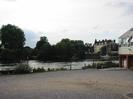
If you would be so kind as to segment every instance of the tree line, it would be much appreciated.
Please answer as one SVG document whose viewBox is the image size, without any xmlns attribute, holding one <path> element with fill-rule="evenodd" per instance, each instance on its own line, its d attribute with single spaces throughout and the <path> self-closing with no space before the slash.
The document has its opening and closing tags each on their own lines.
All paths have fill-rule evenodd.
<svg viewBox="0 0 133 99">
<path fill-rule="evenodd" d="M 0 42 L 1 40 L 0 48 L 0 60 L 4 62 L 16 62 L 29 59 L 34 59 L 44 61 L 67 61 L 84 59 L 93 52 L 93 47 L 91 44 L 87 43 L 85 43 L 81 40 L 71 40 L 67 38 L 66 39 L 62 39 L 61 41 L 54 45 L 51 45 L 48 40 L 44 35 L 42 38 L 41 36 L 39 41 L 37 41 L 35 48 L 31 48 L 28 46 L 24 46 L 25 44 L 26 38 L 25 40 L 25 35 L 23 31 L 23 30 L 18 27 L 14 25 L 9 24 L 7 25 L 3 25 L 0 30 Z"/>
</svg>

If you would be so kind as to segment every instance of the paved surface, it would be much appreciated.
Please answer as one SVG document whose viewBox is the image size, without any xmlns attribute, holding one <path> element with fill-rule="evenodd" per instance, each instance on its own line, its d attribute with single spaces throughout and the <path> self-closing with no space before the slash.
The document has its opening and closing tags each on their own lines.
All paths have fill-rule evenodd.
<svg viewBox="0 0 133 99">
<path fill-rule="evenodd" d="M 74 71 L 60 71 L 56 72 L 38 73 L 34 74 L 18 75 L 14 75 L 0 76 L 0 99 L 133 99 L 132 95 L 133 93 L 133 71 L 125 70 L 112 70 L 108 71 L 104 70 L 76 70 Z"/>
</svg>

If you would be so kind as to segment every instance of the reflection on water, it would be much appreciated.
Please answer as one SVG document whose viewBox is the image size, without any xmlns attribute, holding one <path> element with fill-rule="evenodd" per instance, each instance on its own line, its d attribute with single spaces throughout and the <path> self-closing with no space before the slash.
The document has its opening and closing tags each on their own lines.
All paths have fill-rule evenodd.
<svg viewBox="0 0 133 99">
<path fill-rule="evenodd" d="M 80 69 L 84 66 L 86 65 L 86 66 L 90 64 L 91 66 L 93 63 L 93 61 L 91 60 L 87 60 L 75 62 L 40 62 L 35 60 L 31 60 L 28 62 L 31 67 L 35 68 L 42 67 L 46 69 L 51 68 L 65 68 L 69 69 L 71 64 L 72 68 L 73 69 Z M 106 61 L 94 61 L 94 63 L 99 63 L 104 62 Z M 117 61 L 113 61 L 117 63 L 119 62 Z"/>
<path fill-rule="evenodd" d="M 33 60 L 32 60 L 28 62 L 31 67 L 35 68 L 42 67 L 46 69 L 51 68 L 65 68 L 69 69 L 71 64 L 72 68 L 73 69 L 81 69 L 84 65 L 90 63 L 88 64 L 92 64 L 91 61 L 86 62 L 88 61 L 73 62 L 40 62 Z"/>
<path fill-rule="evenodd" d="M 33 68 L 39 68 L 43 67 L 44 69 L 53 68 L 65 68 L 69 69 L 71 64 L 73 70 L 74 69 L 80 69 L 84 66 L 86 65 L 86 66 L 90 64 L 90 65 L 94 63 L 92 62 L 97 63 L 106 62 L 104 61 L 97 61 L 87 60 L 75 62 L 42 62 L 35 60 L 32 60 L 28 61 L 29 66 L 31 66 Z M 119 62 L 117 61 L 113 61 L 117 63 Z M 4 64 L 0 64 L 0 66 L 2 65 Z M 7 65 L 10 66 L 10 64 Z"/>
</svg>

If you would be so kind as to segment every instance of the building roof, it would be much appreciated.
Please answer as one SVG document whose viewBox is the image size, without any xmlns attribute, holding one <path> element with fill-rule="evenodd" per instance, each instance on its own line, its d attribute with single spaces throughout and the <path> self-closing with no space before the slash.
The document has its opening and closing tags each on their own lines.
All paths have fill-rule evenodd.
<svg viewBox="0 0 133 99">
<path fill-rule="evenodd" d="M 123 39 L 131 37 L 133 37 L 133 28 L 132 28 L 125 33 L 119 37 L 119 39 Z"/>
<path fill-rule="evenodd" d="M 102 40 L 97 40 L 95 39 L 94 45 L 95 45 L 99 44 L 97 45 L 102 44 L 103 45 L 111 43 L 115 43 L 115 40 L 109 40 L 111 39 L 107 40 L 108 39 Z"/>
</svg>

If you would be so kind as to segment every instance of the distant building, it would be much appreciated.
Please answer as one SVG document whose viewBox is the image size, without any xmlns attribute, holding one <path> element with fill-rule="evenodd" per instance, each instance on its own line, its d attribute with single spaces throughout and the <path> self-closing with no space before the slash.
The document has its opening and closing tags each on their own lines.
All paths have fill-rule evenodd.
<svg viewBox="0 0 133 99">
<path fill-rule="evenodd" d="M 94 53 L 99 53 L 100 52 L 102 47 L 107 46 L 108 46 L 115 43 L 115 40 L 110 40 L 104 39 L 106 40 L 98 40 L 100 41 L 95 40 L 94 45 Z M 110 47 L 110 49 L 111 49 L 111 48 Z"/>
<path fill-rule="evenodd" d="M 118 44 L 114 41 L 116 40 L 110 40 L 104 39 L 106 40 L 98 40 L 100 41 L 95 40 L 94 47 L 94 52 L 95 54 L 99 53 L 101 57 L 102 58 L 107 59 L 111 57 L 116 57 L 114 58 L 118 57 Z"/>
<path fill-rule="evenodd" d="M 133 28 L 132 28 L 129 30 L 121 36 L 119 38 L 119 45 L 120 43 L 119 52 L 119 62 L 121 67 L 130 68 L 128 69 L 133 69 Z"/>
<path fill-rule="evenodd" d="M 94 53 L 99 53 L 101 48 L 104 46 L 105 46 L 105 42 L 104 41 L 100 41 L 99 39 L 99 41 L 95 40 L 94 45 Z"/>
</svg>

